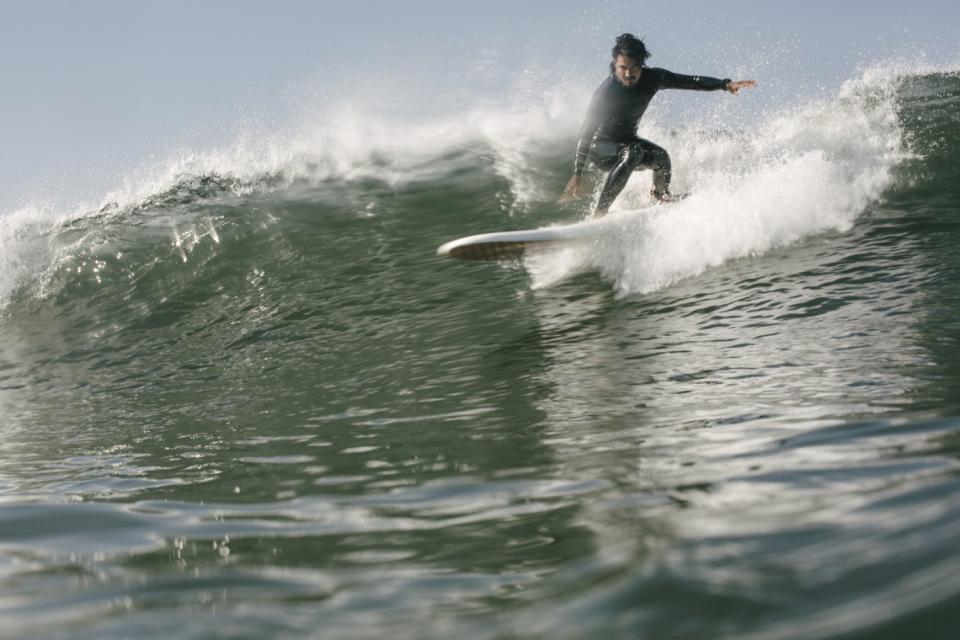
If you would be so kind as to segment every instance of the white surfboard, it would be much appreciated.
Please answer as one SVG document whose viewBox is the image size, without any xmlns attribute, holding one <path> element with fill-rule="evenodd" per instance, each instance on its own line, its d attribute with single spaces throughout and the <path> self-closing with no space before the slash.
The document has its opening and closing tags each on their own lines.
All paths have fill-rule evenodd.
<svg viewBox="0 0 960 640">
<path fill-rule="evenodd" d="M 597 235 L 598 231 L 597 221 L 589 221 L 574 224 L 525 230 L 487 233 L 465 237 L 445 243 L 437 249 L 438 255 L 469 260 L 496 261 L 518 259 L 536 252 L 552 249 L 585 241 Z"/>
</svg>

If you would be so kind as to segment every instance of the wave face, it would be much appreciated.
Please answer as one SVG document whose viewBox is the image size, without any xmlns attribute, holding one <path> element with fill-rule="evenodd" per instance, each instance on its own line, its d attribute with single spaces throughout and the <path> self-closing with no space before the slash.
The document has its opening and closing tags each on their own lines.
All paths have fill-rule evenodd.
<svg viewBox="0 0 960 640">
<path fill-rule="evenodd" d="M 404 121 L 345 109 L 327 114 L 322 125 L 252 138 L 136 173 L 96 205 L 63 210 L 40 204 L 5 213 L 0 231 L 0 402 L 5 420 L 0 429 L 0 604 L 6 632 L 78 637 L 154 635 L 279 637 L 322 628 L 339 637 L 593 637 L 899 637 L 905 630 L 946 638 L 960 594 L 955 540 L 960 518 L 957 450 L 960 372 L 958 205 L 960 201 L 960 76 L 953 72 L 904 73 L 879 68 L 847 82 L 835 97 L 760 116 L 746 127 L 724 128 L 723 105 L 678 128 L 652 112 L 639 133 L 671 150 L 677 191 L 692 194 L 673 206 L 651 206 L 648 175 L 635 175 L 590 247 L 544 255 L 520 265 L 468 264 L 437 258 L 434 247 L 452 238 L 488 231 L 568 223 L 584 216 L 591 204 L 555 205 L 572 163 L 573 138 L 590 91 L 566 86 L 504 108 L 479 107 L 458 118 Z"/>
</svg>

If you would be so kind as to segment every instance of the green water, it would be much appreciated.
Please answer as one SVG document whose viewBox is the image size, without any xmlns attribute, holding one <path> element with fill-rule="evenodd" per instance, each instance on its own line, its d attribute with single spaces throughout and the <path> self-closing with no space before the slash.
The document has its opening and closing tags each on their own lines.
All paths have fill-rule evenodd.
<svg viewBox="0 0 960 640">
<path fill-rule="evenodd" d="M 4 301 L 0 358 L 0 636 L 60 638 L 470 637 L 849 638 L 950 637 L 960 596 L 960 463 L 960 325 L 953 314 L 958 298 L 955 76 L 908 78 L 894 101 L 903 148 L 928 152 L 893 161 L 881 190 L 856 207 L 818 214 L 789 199 L 782 182 L 764 192 L 764 154 L 754 168 L 759 186 L 742 188 L 747 217 L 691 197 L 675 210 L 623 218 L 646 241 L 639 249 L 611 231 L 612 249 L 587 264 L 470 264 L 436 257 L 434 247 L 459 235 L 557 222 L 552 201 L 525 198 L 487 153 L 462 148 L 437 159 L 439 169 L 398 185 L 374 179 L 285 180 L 272 176 L 240 185 L 216 176 L 189 178 L 144 200 L 42 228 L 21 227 L 13 242 L 26 264 Z M 558 193 L 567 157 L 525 164 Z M 849 166 L 855 134 L 819 151 Z M 688 242 L 689 252 L 673 252 L 672 241 Z"/>
</svg>

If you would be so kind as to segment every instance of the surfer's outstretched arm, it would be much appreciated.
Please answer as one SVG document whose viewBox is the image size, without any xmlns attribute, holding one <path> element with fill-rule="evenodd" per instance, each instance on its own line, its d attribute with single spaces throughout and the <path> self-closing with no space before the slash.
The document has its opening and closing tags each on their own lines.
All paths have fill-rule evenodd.
<svg viewBox="0 0 960 640">
<path fill-rule="evenodd" d="M 745 88 L 751 88 L 757 86 L 757 81 L 753 80 L 741 80 L 739 81 L 728 81 L 725 89 L 731 93 L 736 95 L 740 89 Z"/>
</svg>

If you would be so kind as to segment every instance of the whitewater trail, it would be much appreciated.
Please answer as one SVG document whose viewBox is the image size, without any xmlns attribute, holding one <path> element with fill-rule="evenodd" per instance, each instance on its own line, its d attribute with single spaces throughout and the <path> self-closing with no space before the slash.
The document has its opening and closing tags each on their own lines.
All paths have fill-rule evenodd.
<svg viewBox="0 0 960 640">
<path fill-rule="evenodd" d="M 690 197 L 668 206 L 649 205 L 650 176 L 635 175 L 606 222 L 606 228 L 589 252 L 532 258 L 528 263 L 535 287 L 549 286 L 569 274 L 595 268 L 611 281 L 619 295 L 651 292 L 730 260 L 761 254 L 821 233 L 847 230 L 871 204 L 877 203 L 891 183 L 893 167 L 907 156 L 895 103 L 897 83 L 884 76 L 870 74 L 845 84 L 836 98 L 773 114 L 749 130 L 720 131 L 697 127 L 675 130 L 641 126 L 640 134 L 658 141 L 670 150 L 675 168 L 675 191 L 693 193 Z"/>
</svg>

